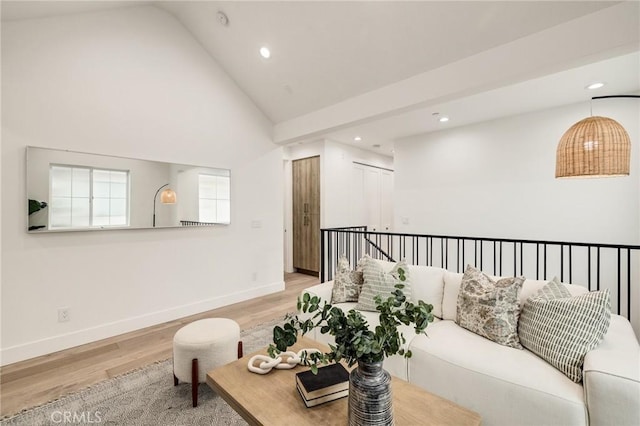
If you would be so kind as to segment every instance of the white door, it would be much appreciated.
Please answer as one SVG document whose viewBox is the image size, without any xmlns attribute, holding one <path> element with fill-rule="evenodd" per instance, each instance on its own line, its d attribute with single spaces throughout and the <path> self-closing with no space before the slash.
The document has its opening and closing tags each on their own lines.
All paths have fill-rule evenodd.
<svg viewBox="0 0 640 426">
<path fill-rule="evenodd" d="M 388 170 L 381 170 L 381 193 L 380 197 L 381 231 L 392 232 L 393 218 L 393 172 Z"/>
<path fill-rule="evenodd" d="M 367 225 L 369 230 L 374 231 L 381 231 L 381 183 L 380 174 L 378 170 L 373 168 L 367 167 L 365 170 L 365 205 L 367 217 Z"/>
<path fill-rule="evenodd" d="M 393 221 L 393 171 L 365 165 L 354 162 L 352 172 L 350 204 L 350 224 L 354 226 L 367 225 L 370 231 L 391 232 Z"/>
<path fill-rule="evenodd" d="M 367 224 L 367 218 L 365 204 L 365 167 L 358 164 L 353 164 L 352 175 L 350 190 L 350 220 L 349 225 L 354 226 L 361 226 Z"/>
</svg>

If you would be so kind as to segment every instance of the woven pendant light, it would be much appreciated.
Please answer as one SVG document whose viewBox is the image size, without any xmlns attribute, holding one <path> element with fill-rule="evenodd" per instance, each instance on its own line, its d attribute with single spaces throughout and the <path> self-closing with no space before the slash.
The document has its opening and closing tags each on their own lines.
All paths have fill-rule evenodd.
<svg viewBox="0 0 640 426">
<path fill-rule="evenodd" d="M 161 203 L 166 204 L 176 204 L 176 192 L 171 189 L 166 189 L 161 193 L 160 197 L 161 199 Z"/>
<path fill-rule="evenodd" d="M 562 137 L 557 147 L 556 170 L 556 178 L 567 177 L 590 177 L 623 176 L 629 175 L 630 167 L 630 157 L 631 145 L 629 136 L 625 129 L 616 121 L 610 118 L 598 116 L 592 116 L 578 122 L 568 129 Z"/>
</svg>

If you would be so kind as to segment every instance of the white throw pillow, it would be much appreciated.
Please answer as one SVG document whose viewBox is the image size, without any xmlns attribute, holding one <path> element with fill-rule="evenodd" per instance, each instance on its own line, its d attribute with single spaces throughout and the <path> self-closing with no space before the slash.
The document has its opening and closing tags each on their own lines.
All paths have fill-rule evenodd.
<svg viewBox="0 0 640 426">
<path fill-rule="evenodd" d="M 461 273 L 454 273 L 449 271 L 445 271 L 444 276 L 444 288 L 442 306 L 442 319 L 455 321 L 457 314 L 457 301 L 463 274 Z"/>
<path fill-rule="evenodd" d="M 432 314 L 438 318 L 442 318 L 442 304 L 444 288 L 444 278 L 445 270 L 441 268 L 418 265 L 410 265 L 408 266 L 411 277 L 411 289 L 413 301 L 423 300 L 424 302 L 433 306 Z"/>
</svg>

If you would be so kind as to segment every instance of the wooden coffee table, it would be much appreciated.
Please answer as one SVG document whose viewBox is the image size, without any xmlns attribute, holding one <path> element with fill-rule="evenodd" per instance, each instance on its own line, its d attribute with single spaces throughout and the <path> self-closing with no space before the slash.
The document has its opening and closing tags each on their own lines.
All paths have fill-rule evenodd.
<svg viewBox="0 0 640 426">
<path fill-rule="evenodd" d="M 254 355 L 267 353 L 266 348 L 211 371 L 207 375 L 207 383 L 236 411 L 251 425 L 279 425 L 283 424 L 298 425 L 345 425 L 347 421 L 348 397 L 309 408 L 305 406 L 295 386 L 295 374 L 307 368 L 301 366 L 288 370 L 273 370 L 264 376 L 247 371 L 248 360 Z M 397 425 L 480 425 L 481 419 L 479 415 L 452 402 L 428 392 L 401 379 L 393 377 L 392 383 L 394 418 Z M 303 336 L 291 349 L 296 352 L 304 348 L 318 348 L 328 352 L 328 347 Z"/>
</svg>

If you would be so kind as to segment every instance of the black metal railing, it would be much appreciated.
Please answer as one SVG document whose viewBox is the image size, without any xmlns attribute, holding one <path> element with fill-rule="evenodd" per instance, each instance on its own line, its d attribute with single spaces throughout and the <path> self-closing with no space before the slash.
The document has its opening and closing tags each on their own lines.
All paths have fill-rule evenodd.
<svg viewBox="0 0 640 426">
<path fill-rule="evenodd" d="M 404 259 L 408 264 L 434 266 L 460 273 L 470 264 L 492 275 L 520 275 L 530 279 L 547 280 L 557 276 L 561 281 L 581 285 L 591 290 L 609 289 L 611 293 L 612 311 L 631 319 L 632 301 L 638 301 L 640 269 L 640 245 L 626 245 L 495 238 L 413 234 L 368 231 L 366 226 L 321 229 L 321 250 L 320 281 L 324 282 L 333 279 L 338 257 L 344 254 L 353 268 L 364 253 L 378 259 L 393 261 Z"/>
<path fill-rule="evenodd" d="M 215 223 L 207 222 L 194 221 L 186 220 L 180 220 L 181 227 L 182 226 L 211 226 L 215 225 Z"/>
</svg>

